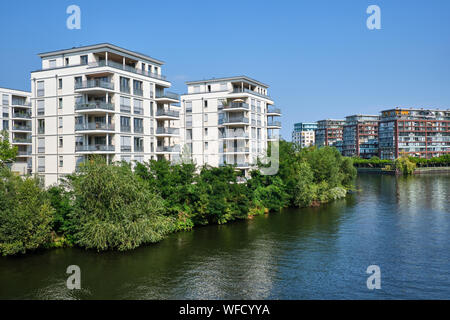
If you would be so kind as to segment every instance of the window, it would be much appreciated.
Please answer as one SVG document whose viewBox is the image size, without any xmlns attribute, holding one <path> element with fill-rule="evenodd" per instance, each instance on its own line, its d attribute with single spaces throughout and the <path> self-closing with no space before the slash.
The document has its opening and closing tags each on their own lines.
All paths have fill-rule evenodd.
<svg viewBox="0 0 450 320">
<path fill-rule="evenodd" d="M 141 137 L 135 137 L 134 140 L 134 152 L 143 152 L 144 150 L 143 145 L 144 139 Z"/>
<path fill-rule="evenodd" d="M 186 113 L 191 113 L 192 111 L 192 101 L 188 101 L 185 103 L 185 107 Z"/>
<path fill-rule="evenodd" d="M 39 157 L 38 158 L 38 172 L 45 172 L 45 157 L 41 157 L 43 156 Z"/>
<path fill-rule="evenodd" d="M 134 99 L 134 114 L 143 114 L 143 102 L 142 100 Z"/>
<path fill-rule="evenodd" d="M 59 167 L 63 167 L 63 156 L 59 156 Z"/>
<path fill-rule="evenodd" d="M 204 131 L 205 138 L 206 137 L 208 136 L 208 128 L 205 128 Z"/>
<path fill-rule="evenodd" d="M 137 133 L 143 133 L 143 119 L 141 118 L 134 118 L 134 132 Z"/>
<path fill-rule="evenodd" d="M 45 138 L 38 138 L 38 153 L 44 153 L 45 151 Z"/>
<path fill-rule="evenodd" d="M 64 99 L 60 98 L 58 100 L 58 108 L 61 109 L 62 109 L 63 105 L 63 100 Z"/>
<path fill-rule="evenodd" d="M 121 151 L 124 152 L 131 152 L 131 137 L 129 136 L 121 136 Z"/>
<path fill-rule="evenodd" d="M 130 78 L 120 77 L 120 91 L 124 93 L 130 93 Z"/>
<path fill-rule="evenodd" d="M 207 108 L 208 106 L 208 100 L 205 100 L 204 103 L 204 107 Z"/>
<path fill-rule="evenodd" d="M 37 103 L 37 115 L 44 115 L 45 111 L 44 106 L 44 100 L 38 100 Z"/>
<path fill-rule="evenodd" d="M 59 129 L 60 128 L 64 127 L 63 126 L 63 117 L 59 117 L 58 122 Z"/>
<path fill-rule="evenodd" d="M 186 139 L 188 140 L 192 140 L 192 129 L 186 129 Z"/>
<path fill-rule="evenodd" d="M 3 117 L 5 118 L 9 118 L 9 107 L 3 107 Z"/>
<path fill-rule="evenodd" d="M 63 147 L 63 137 L 59 137 L 59 146 L 60 148 Z"/>
<path fill-rule="evenodd" d="M 126 117 L 122 116 L 120 118 L 121 127 L 121 131 L 124 132 L 129 132 L 131 131 L 130 122 L 130 117 Z"/>
<path fill-rule="evenodd" d="M 142 82 L 143 81 L 133 80 L 133 91 L 134 95 L 137 95 L 141 96 L 143 95 Z"/>
<path fill-rule="evenodd" d="M 3 130 L 9 130 L 9 121 L 7 120 L 3 120 Z"/>
<path fill-rule="evenodd" d="M 84 55 L 80 56 L 80 63 L 81 65 L 85 65 L 88 64 L 88 57 L 87 55 Z"/>
<path fill-rule="evenodd" d="M 9 105 L 9 95 L 5 94 L 3 94 L 2 97 L 2 105 L 7 105 L 5 106 Z"/>
<path fill-rule="evenodd" d="M 37 84 L 37 96 L 40 97 L 44 96 L 45 94 L 44 85 L 44 81 L 38 81 Z"/>
<path fill-rule="evenodd" d="M 208 122 L 208 114 L 205 114 L 204 117 L 204 122 Z"/>
<path fill-rule="evenodd" d="M 38 119 L 38 134 L 44 134 L 45 132 L 45 119 Z"/>
<path fill-rule="evenodd" d="M 80 76 L 78 76 L 74 78 L 75 84 L 75 88 L 81 87 L 82 83 L 82 77 Z"/>
<path fill-rule="evenodd" d="M 207 150 L 208 150 L 208 142 L 205 142 L 204 145 L 204 149 Z"/>
<path fill-rule="evenodd" d="M 211 92 L 211 85 L 208 85 L 207 88 L 208 92 Z"/>
<path fill-rule="evenodd" d="M 56 68 L 56 60 L 54 59 L 50 60 L 49 61 L 49 68 Z"/>
<path fill-rule="evenodd" d="M 192 125 L 192 115 L 186 115 L 186 127 L 191 127 Z"/>
<path fill-rule="evenodd" d="M 63 85 L 62 83 L 62 79 L 60 77 L 58 80 L 58 89 L 62 89 Z"/>
<path fill-rule="evenodd" d="M 154 107 L 153 102 L 150 102 L 150 116 L 153 116 L 154 114 Z"/>
<path fill-rule="evenodd" d="M 123 112 L 130 113 L 131 111 L 131 99 L 128 97 L 121 96 L 120 99 L 120 111 Z"/>
<path fill-rule="evenodd" d="M 68 66 L 69 64 L 69 58 L 66 57 L 65 60 L 65 65 Z"/>
</svg>

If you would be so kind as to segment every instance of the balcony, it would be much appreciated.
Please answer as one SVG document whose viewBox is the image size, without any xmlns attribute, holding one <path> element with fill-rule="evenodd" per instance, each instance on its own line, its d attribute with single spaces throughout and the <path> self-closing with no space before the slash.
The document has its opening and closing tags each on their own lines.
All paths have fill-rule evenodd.
<svg viewBox="0 0 450 320">
<path fill-rule="evenodd" d="M 224 148 L 222 153 L 249 153 L 249 148 L 247 147 L 227 147 L 229 148 Z"/>
<path fill-rule="evenodd" d="M 268 121 L 267 126 L 270 127 L 275 127 L 280 128 L 281 126 L 281 122 L 279 121 Z"/>
<path fill-rule="evenodd" d="M 140 88 L 135 88 L 133 89 L 134 95 L 143 96 L 143 90 Z"/>
<path fill-rule="evenodd" d="M 220 134 L 220 138 L 225 139 L 240 139 L 238 138 L 245 139 L 249 139 L 249 133 L 247 132 L 235 132 L 231 131 L 229 132 L 224 132 L 221 136 Z"/>
<path fill-rule="evenodd" d="M 131 145 L 122 145 L 121 148 L 121 152 L 131 152 Z"/>
<path fill-rule="evenodd" d="M 31 113 L 27 112 L 14 112 L 13 114 L 13 118 L 26 119 L 31 119 Z"/>
<path fill-rule="evenodd" d="M 178 128 L 162 127 L 157 127 L 156 134 L 158 136 L 175 136 L 179 135 L 179 130 Z"/>
<path fill-rule="evenodd" d="M 134 73 L 161 80 L 166 81 L 166 77 L 162 75 L 135 68 L 131 66 L 125 65 L 122 64 L 117 62 L 111 61 L 107 61 L 103 60 L 98 62 L 91 63 L 90 62 L 89 67 L 93 68 L 96 67 L 104 67 L 106 66 Z"/>
<path fill-rule="evenodd" d="M 239 102 L 233 102 L 227 105 L 223 105 L 223 110 L 226 111 L 245 111 L 249 110 L 249 106 L 247 103 Z"/>
<path fill-rule="evenodd" d="M 176 153 L 180 152 L 180 148 L 177 144 L 176 146 L 157 146 L 156 149 L 156 153 Z"/>
<path fill-rule="evenodd" d="M 91 145 L 76 145 L 75 147 L 75 151 L 78 152 L 114 152 L 115 150 L 115 146 L 113 145 L 98 144 L 95 144 Z"/>
<path fill-rule="evenodd" d="M 127 113 L 131 113 L 131 106 L 127 105 L 120 105 L 120 112 Z"/>
<path fill-rule="evenodd" d="M 31 131 L 32 129 L 32 127 L 27 125 L 14 125 L 13 127 L 13 131 Z"/>
<path fill-rule="evenodd" d="M 246 117 L 239 117 L 235 118 L 231 118 L 223 119 L 219 119 L 219 124 L 228 125 L 245 125 L 249 124 L 249 119 Z"/>
<path fill-rule="evenodd" d="M 247 162 L 239 163 L 229 163 L 223 162 L 225 163 L 220 163 L 219 166 L 225 166 L 229 165 L 234 166 L 237 168 L 249 168 L 250 166 L 251 165 Z"/>
<path fill-rule="evenodd" d="M 178 94 L 171 92 L 165 91 L 167 92 L 157 91 L 156 93 L 155 100 L 159 101 L 178 102 L 179 102 L 180 98 Z"/>
<path fill-rule="evenodd" d="M 25 157 L 30 156 L 32 155 L 31 151 L 23 151 L 19 150 L 17 154 L 17 156 L 21 156 Z"/>
<path fill-rule="evenodd" d="M 76 124 L 75 127 L 75 131 L 114 131 L 114 124 L 110 124 L 101 122 L 90 122 L 86 124 Z"/>
<path fill-rule="evenodd" d="M 270 115 L 279 115 L 277 116 L 281 115 L 281 110 L 282 109 L 278 108 L 272 106 L 269 106 L 267 109 L 267 114 Z"/>
<path fill-rule="evenodd" d="M 13 143 L 18 144 L 30 144 L 32 143 L 32 139 L 30 138 L 13 138 Z"/>
<path fill-rule="evenodd" d="M 251 94 L 268 99 L 270 99 L 270 96 L 262 94 L 252 90 L 248 89 L 237 88 L 233 88 L 232 92 L 230 92 L 234 94 L 237 93 L 244 93 Z"/>
<path fill-rule="evenodd" d="M 143 127 L 139 127 L 135 126 L 134 129 L 134 133 L 143 133 L 144 129 L 143 131 Z"/>
<path fill-rule="evenodd" d="M 96 80 L 89 80 L 75 83 L 75 90 L 92 91 L 103 91 L 104 89 L 112 91 L 114 90 L 114 85 L 112 82 L 95 79 Z"/>
<path fill-rule="evenodd" d="M 179 117 L 179 112 L 177 111 L 162 109 L 158 109 L 156 112 L 156 117 L 162 119 L 178 119 Z"/>
<path fill-rule="evenodd" d="M 98 111 L 99 112 L 114 111 L 114 104 L 103 102 L 87 102 L 89 103 L 84 103 L 76 104 L 75 107 L 75 111 L 88 112 L 94 112 Z"/>
<path fill-rule="evenodd" d="M 122 125 L 120 126 L 121 132 L 131 132 L 131 126 L 126 125 Z"/>
</svg>

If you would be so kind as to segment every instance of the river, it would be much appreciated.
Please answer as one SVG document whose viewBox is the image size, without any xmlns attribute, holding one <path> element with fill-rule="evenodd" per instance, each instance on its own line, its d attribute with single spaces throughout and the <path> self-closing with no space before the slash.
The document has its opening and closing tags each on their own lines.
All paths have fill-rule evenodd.
<svg viewBox="0 0 450 320">
<path fill-rule="evenodd" d="M 172 235 L 160 243 L 124 253 L 115 252 L 99 253 L 74 248 L 45 251 L 12 258 L 0 258 L 0 299 L 397 299 L 450 299 L 450 175 L 428 175 L 409 177 L 398 177 L 383 175 L 360 174 L 356 180 L 357 191 L 346 198 L 317 208 L 299 209 L 287 209 L 282 212 L 219 226 L 209 226 Z M 67 290 L 66 285 L 66 267 L 77 264 L 81 270 L 81 290 Z M 381 272 L 381 289 L 369 290 L 366 284 L 368 276 L 366 270 L 369 265 L 378 265 Z"/>
</svg>

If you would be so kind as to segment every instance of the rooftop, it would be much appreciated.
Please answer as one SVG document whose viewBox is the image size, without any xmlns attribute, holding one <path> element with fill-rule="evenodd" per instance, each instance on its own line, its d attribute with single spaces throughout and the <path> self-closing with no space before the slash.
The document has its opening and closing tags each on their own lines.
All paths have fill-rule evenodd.
<svg viewBox="0 0 450 320">
<path fill-rule="evenodd" d="M 162 65 L 165 63 L 163 61 L 156 59 L 144 54 L 126 49 L 109 43 L 101 43 L 99 44 L 88 45 L 86 46 L 74 47 L 67 49 L 63 49 L 49 52 L 39 53 L 38 56 L 42 58 L 50 57 L 63 54 L 81 52 L 79 51 L 95 50 L 108 49 L 118 51 L 125 54 L 140 58 L 144 60 L 148 60 L 160 65 Z"/>
<path fill-rule="evenodd" d="M 235 81 L 246 81 L 266 88 L 270 88 L 269 87 L 268 85 L 251 78 L 244 75 L 240 76 L 228 77 L 218 78 L 214 78 L 201 80 L 191 81 L 187 81 L 186 84 L 188 85 L 195 84 L 199 84 L 209 82 L 214 82 Z"/>
</svg>

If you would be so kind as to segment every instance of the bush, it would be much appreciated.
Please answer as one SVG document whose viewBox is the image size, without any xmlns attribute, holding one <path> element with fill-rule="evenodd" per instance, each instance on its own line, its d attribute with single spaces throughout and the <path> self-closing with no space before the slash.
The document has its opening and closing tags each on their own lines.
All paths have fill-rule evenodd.
<svg viewBox="0 0 450 320">
<path fill-rule="evenodd" d="M 45 191 L 40 188 L 38 179 L 34 178 L 22 178 L 13 174 L 6 168 L 0 168 L 0 254 L 4 255 L 13 255 L 42 247 L 50 242 L 52 237 L 51 227 L 52 225 L 54 210 L 51 206 Z"/>
<path fill-rule="evenodd" d="M 79 172 L 69 177 L 68 181 L 70 189 L 73 190 L 74 200 L 73 212 L 69 214 L 71 228 L 70 232 L 76 244 L 89 249 L 104 250 L 112 249 L 123 250 L 133 249 L 143 244 L 160 241 L 165 235 L 174 230 L 174 219 L 163 216 L 164 208 L 162 198 L 150 191 L 144 183 L 131 169 L 130 165 L 125 164 L 117 165 L 107 165 L 102 159 L 94 159 L 82 165 Z"/>
</svg>

